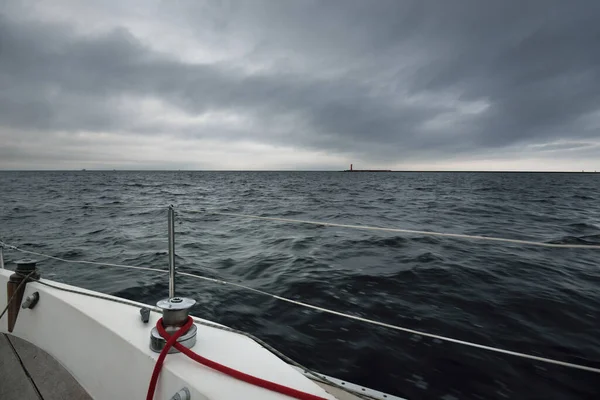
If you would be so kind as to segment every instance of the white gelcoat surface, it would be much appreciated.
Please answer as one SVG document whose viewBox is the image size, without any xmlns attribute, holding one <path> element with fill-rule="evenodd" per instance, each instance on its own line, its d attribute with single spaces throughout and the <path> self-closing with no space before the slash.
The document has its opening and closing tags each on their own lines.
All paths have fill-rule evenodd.
<svg viewBox="0 0 600 400">
<path fill-rule="evenodd" d="M 150 313 L 150 323 L 142 324 L 137 307 L 54 289 L 32 281 L 26 285 L 24 298 L 35 291 L 39 291 L 40 299 L 34 310 L 20 309 L 13 334 L 43 349 L 59 361 L 95 400 L 144 399 L 157 355 L 149 349 L 150 330 L 159 318 L 158 313 Z M 255 376 L 329 399 L 336 399 L 309 379 L 252 340 L 244 336 L 197 324 L 198 331 L 197 342 L 193 349 L 197 353 L 212 360 Z M 180 354 L 169 354 L 163 366 L 154 399 L 168 399 L 184 386 L 190 390 L 193 400 L 237 400 L 242 399 L 283 400 L 289 397 L 248 384 L 201 365 Z M 7 306 L 6 283 L 12 271 L 0 269 L 0 310 Z M 7 316 L 0 319 L 0 332 L 7 332 Z M 53 282 L 57 286 L 83 290 L 78 288 Z"/>
</svg>

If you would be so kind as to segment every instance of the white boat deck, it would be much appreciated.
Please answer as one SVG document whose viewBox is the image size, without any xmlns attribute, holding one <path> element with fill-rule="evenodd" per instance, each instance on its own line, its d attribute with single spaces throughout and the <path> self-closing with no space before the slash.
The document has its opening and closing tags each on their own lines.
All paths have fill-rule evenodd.
<svg viewBox="0 0 600 400">
<path fill-rule="evenodd" d="M 40 300 L 33 310 L 20 309 L 14 332 L 8 334 L 5 316 L 0 321 L 0 399 L 91 399 L 144 398 L 157 355 L 149 349 L 149 331 L 161 315 L 151 312 L 149 324 L 140 322 L 139 310 L 142 303 L 124 304 L 108 300 L 110 296 L 54 282 L 52 284 L 65 290 L 57 289 L 31 281 L 25 288 L 25 297 L 35 292 L 39 292 Z M 210 359 L 247 373 L 331 400 L 354 400 L 358 397 L 307 376 L 246 336 L 204 325 L 201 319 L 195 318 L 198 334 L 195 351 Z M 160 376 L 155 399 L 168 399 L 185 386 L 191 391 L 193 400 L 227 400 L 240 399 L 283 400 L 286 396 L 242 382 L 214 370 L 194 363 L 181 354 L 168 355 Z M 0 310 L 6 305 L 6 284 L 11 271 L 0 269 Z M 360 394 L 376 394 L 365 388 L 358 388 Z M 371 397 L 378 399 L 398 399 L 392 395 Z M 76 289 L 79 293 L 64 291 Z M 344 381 L 343 385 L 355 386 Z"/>
<path fill-rule="evenodd" d="M 0 333 L 0 399 L 7 400 L 61 400 L 65 399 L 78 400 L 93 400 L 90 396 L 62 365 L 47 353 L 33 345 L 15 336 Z M 360 400 L 360 398 L 349 393 L 321 382 L 315 382 L 338 400 Z"/>
</svg>

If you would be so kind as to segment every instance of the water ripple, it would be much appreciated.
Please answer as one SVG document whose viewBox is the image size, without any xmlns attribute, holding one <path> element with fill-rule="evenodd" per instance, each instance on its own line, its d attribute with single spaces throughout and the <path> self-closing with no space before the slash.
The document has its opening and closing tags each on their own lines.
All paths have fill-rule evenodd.
<svg viewBox="0 0 600 400">
<path fill-rule="evenodd" d="M 177 263 L 180 269 L 243 282 L 249 286 L 350 313 L 462 339 L 598 366 L 600 362 L 600 274 L 598 251 L 536 248 L 382 232 L 352 231 L 342 228 L 248 220 L 182 211 L 204 208 L 228 212 L 446 232 L 478 234 L 559 243 L 600 244 L 600 178 L 592 174 L 525 174 L 439 173 L 350 174 L 331 172 L 78 172 L 0 172 L 0 237 L 11 243 L 69 259 L 96 260 L 161 268 L 167 267 L 166 204 L 177 204 Z M 205 282 L 179 279 L 180 293 L 198 299 L 193 313 L 256 334 L 308 366 L 321 372 L 412 399 L 531 398 L 558 399 L 595 398 L 599 394 L 595 375 L 534 363 L 362 325 L 353 321 L 298 308 L 259 295 Z M 48 259 L 40 265 L 43 276 L 149 303 L 168 296 L 166 276 L 82 265 L 73 268 Z M 4 257 L 9 264 L 20 257 L 8 251 Z M 126 208 L 129 204 L 149 209 Z"/>
</svg>

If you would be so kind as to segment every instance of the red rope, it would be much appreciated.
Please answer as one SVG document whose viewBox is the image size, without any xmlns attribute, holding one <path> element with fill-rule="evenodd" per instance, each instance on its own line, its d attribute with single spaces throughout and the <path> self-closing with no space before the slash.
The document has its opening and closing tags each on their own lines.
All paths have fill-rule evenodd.
<svg viewBox="0 0 600 400">
<path fill-rule="evenodd" d="M 162 324 L 162 318 L 158 321 L 156 327 L 160 336 L 167 340 L 166 344 L 158 358 L 153 372 L 148 391 L 147 400 L 153 399 L 155 389 L 159 373 L 165 358 L 170 348 L 174 346 L 178 350 L 193 360 L 204 365 L 242 381 L 301 400 L 326 400 L 325 398 L 301 391 L 263 379 L 250 375 L 218 363 L 201 356 L 177 342 L 178 338 L 192 326 L 193 322 L 192 317 L 188 317 L 188 321 L 175 334 L 171 336 L 167 333 Z"/>
<path fill-rule="evenodd" d="M 171 336 L 168 335 L 164 329 L 162 323 L 162 318 L 159 319 L 157 323 L 157 329 L 159 329 L 159 334 L 162 330 L 165 334 L 161 334 L 162 338 L 168 339 L 158 358 L 155 365 L 150 382 L 147 394 L 146 400 L 153 400 L 157 382 L 163 363 L 171 347 L 176 343 L 178 338 L 190 329 L 193 324 L 193 320 L 190 316 L 187 322 Z"/>
</svg>

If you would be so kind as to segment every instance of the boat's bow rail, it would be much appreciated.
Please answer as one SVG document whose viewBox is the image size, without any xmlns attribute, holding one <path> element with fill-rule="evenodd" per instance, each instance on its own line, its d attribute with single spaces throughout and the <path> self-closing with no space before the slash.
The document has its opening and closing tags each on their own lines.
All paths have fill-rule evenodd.
<svg viewBox="0 0 600 400">
<path fill-rule="evenodd" d="M 175 270 L 175 207 L 168 206 L 169 270 L 141 266 L 66 259 L 26 249 L 0 241 L 0 268 L 3 268 L 3 250 L 15 251 L 33 256 L 56 260 L 68 264 L 84 264 L 141 270 L 147 272 L 169 275 L 169 298 L 160 304 L 161 309 L 103 294 L 39 279 L 36 271 L 17 266 L 17 276 L 0 269 L 0 281 L 5 281 L 0 287 L 0 306 L 7 300 L 6 310 L 11 309 L 8 320 L 0 318 L 0 331 L 13 331 L 57 357 L 68 351 L 68 347 L 55 344 L 60 338 L 69 343 L 78 342 L 77 338 L 63 338 L 57 330 L 43 340 L 38 340 L 39 328 L 51 323 L 50 317 L 59 319 L 68 316 L 69 324 L 89 330 L 88 335 L 96 335 L 101 331 L 106 343 L 115 343 L 114 337 L 120 337 L 119 346 L 130 349 L 124 351 L 143 365 L 142 374 L 147 383 L 149 363 L 153 364 L 156 357 L 154 352 L 159 352 L 168 345 L 168 336 L 172 334 L 188 320 L 187 312 L 193 301 L 176 298 L 176 277 L 181 276 L 211 282 L 249 291 L 298 306 L 394 330 L 479 349 L 600 374 L 599 368 L 508 350 L 429 333 L 318 306 L 277 295 L 230 280 L 219 279 Z M 174 346 L 185 352 L 184 347 L 198 352 L 198 345 L 204 356 L 207 351 L 223 361 L 226 366 L 239 364 L 241 359 L 261 360 L 256 364 L 241 363 L 241 370 L 248 372 L 256 371 L 259 379 L 278 383 L 319 398 L 334 398 L 317 386 L 310 386 L 302 375 L 288 365 L 293 365 L 317 381 L 363 398 L 392 400 L 394 396 L 350 385 L 308 370 L 251 335 L 196 318 L 181 336 L 179 345 Z M 599 250 L 600 245 L 553 243 L 493 237 L 322 222 L 204 210 L 183 210 L 184 212 L 209 214 L 230 217 L 367 230 L 446 237 L 459 240 L 491 241 L 501 244 Z M 207 398 L 212 400 L 235 398 L 280 399 L 274 394 L 266 395 L 262 392 L 252 395 L 254 388 L 241 395 L 240 388 L 248 388 L 242 382 L 227 384 L 219 372 L 202 370 L 201 383 L 188 389 L 199 395 L 192 400 Z M 189 372 L 189 366 L 179 355 L 167 364 L 157 389 L 163 397 L 174 393 L 200 377 Z M 80 377 L 87 385 L 83 385 L 88 391 L 102 394 L 99 398 L 106 398 L 103 391 L 96 387 L 98 377 L 90 378 L 86 373 Z M 32 311 L 19 317 L 19 324 L 15 323 L 23 298 Z M 83 360 L 69 356 L 63 363 L 74 370 Z M 165 323 L 151 329 L 143 322 L 156 323 L 161 312 Z M 97 352 L 87 356 L 103 358 L 107 355 Z M 125 398 L 109 390 L 112 398 Z M 4 286 L 8 288 L 7 296 L 1 295 Z M 169 334 L 160 333 L 164 324 Z M 125 331 L 118 331 L 117 326 L 126 326 Z M 36 300 L 35 292 L 40 304 L 31 306 Z M 121 322 L 109 320 L 112 315 Z M 98 374 L 102 372 L 89 367 Z M 136 386 L 142 379 L 137 378 Z M 107 307 L 107 299 L 112 305 Z M 254 339 L 248 343 L 247 337 Z"/>
</svg>

